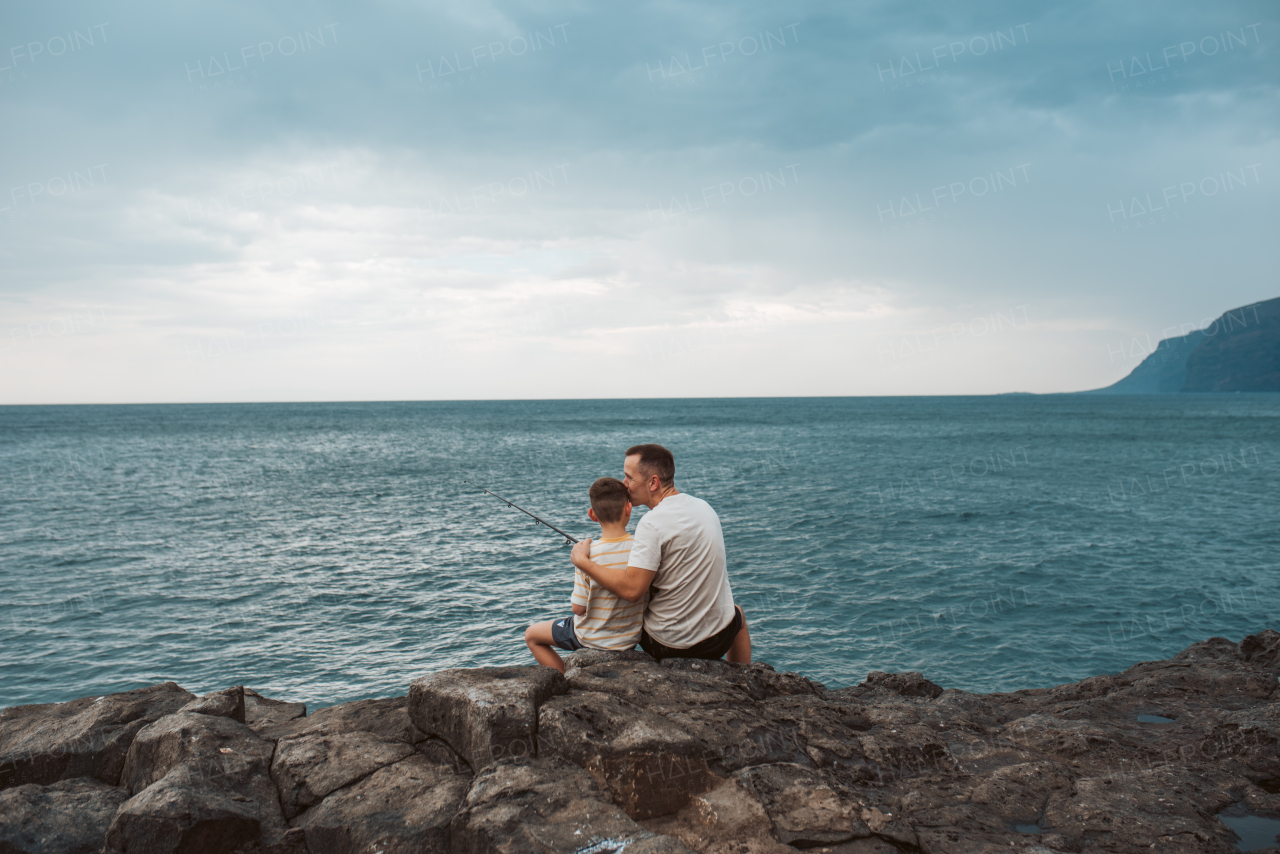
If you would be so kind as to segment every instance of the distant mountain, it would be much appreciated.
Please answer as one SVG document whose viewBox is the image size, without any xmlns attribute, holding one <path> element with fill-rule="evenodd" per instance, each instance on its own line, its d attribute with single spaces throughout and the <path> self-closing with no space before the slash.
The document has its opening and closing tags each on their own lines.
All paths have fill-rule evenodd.
<svg viewBox="0 0 1280 854">
<path fill-rule="evenodd" d="M 1210 392 L 1280 392 L 1280 297 L 1228 311 L 1206 328 L 1186 335 L 1162 340 L 1153 352 L 1126 377 L 1111 386 L 1082 393 L 1089 394 L 1152 394 Z"/>
</svg>

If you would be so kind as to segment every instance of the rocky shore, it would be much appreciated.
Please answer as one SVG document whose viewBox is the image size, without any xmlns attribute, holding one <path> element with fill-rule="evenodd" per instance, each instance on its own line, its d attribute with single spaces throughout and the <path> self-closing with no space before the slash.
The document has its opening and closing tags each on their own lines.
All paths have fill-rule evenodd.
<svg viewBox="0 0 1280 854">
<path fill-rule="evenodd" d="M 438 852 L 508 852 L 777 854 L 798 849 L 845 854 L 881 852 L 1231 852 L 1240 850 L 1232 825 L 1273 854 L 1280 817 L 1280 633 L 1270 629 L 1237 643 L 1215 637 L 1163 660 L 1057 687 L 986 695 L 943 689 L 916 673 L 873 673 L 859 686 L 835 690 L 765 665 L 652 660 L 639 652 L 570 655 L 565 676 L 544 668 L 513 667 L 439 671 L 411 682 L 407 696 L 345 703 L 306 716 L 304 707 L 236 687 L 198 698 L 171 682 L 114 695 L 7 709 L 0 713 L 0 854 L 94 852 L 293 854 Z"/>
</svg>

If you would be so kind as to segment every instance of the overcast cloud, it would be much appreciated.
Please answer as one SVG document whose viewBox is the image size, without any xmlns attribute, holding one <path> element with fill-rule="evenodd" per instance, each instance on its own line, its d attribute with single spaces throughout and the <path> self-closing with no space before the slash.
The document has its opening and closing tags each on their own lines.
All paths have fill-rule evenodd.
<svg viewBox="0 0 1280 854">
<path fill-rule="evenodd" d="M 1144 358 L 1146 343 L 1203 325 L 1226 309 L 1276 296 L 1278 11 L 1275 3 L 896 3 L 862 4 L 280 3 L 207 6 L 140 2 L 7 4 L 0 19 L 0 95 L 5 121 L 0 177 L 0 403 L 935 394 L 1069 391 L 1111 384 Z"/>
</svg>

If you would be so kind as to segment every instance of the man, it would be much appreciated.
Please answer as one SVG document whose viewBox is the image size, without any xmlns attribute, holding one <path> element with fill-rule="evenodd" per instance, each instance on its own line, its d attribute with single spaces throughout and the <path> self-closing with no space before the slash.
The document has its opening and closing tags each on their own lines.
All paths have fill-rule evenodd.
<svg viewBox="0 0 1280 854">
<path fill-rule="evenodd" d="M 577 543 L 572 552 L 573 565 L 608 590 L 629 601 L 639 601 L 649 589 L 650 599 L 641 634 L 641 647 L 657 660 L 674 657 L 715 660 L 727 655 L 729 662 L 751 663 L 750 638 L 743 611 L 734 604 L 728 579 L 724 540 L 718 516 L 706 501 L 679 492 L 674 485 L 675 465 L 672 453 L 658 444 L 644 444 L 629 448 L 625 455 L 623 481 L 633 505 L 645 505 L 651 509 L 638 524 L 627 567 L 604 567 L 590 560 L 591 539 Z"/>
</svg>

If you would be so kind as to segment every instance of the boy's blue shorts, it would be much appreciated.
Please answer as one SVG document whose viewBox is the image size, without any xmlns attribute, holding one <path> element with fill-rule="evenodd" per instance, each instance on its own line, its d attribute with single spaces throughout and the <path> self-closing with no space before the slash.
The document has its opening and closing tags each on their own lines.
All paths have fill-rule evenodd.
<svg viewBox="0 0 1280 854">
<path fill-rule="evenodd" d="M 552 635 L 554 644 L 558 647 L 570 651 L 574 651 L 584 648 L 577 638 L 574 628 L 574 616 L 566 617 L 552 622 Z"/>
</svg>

